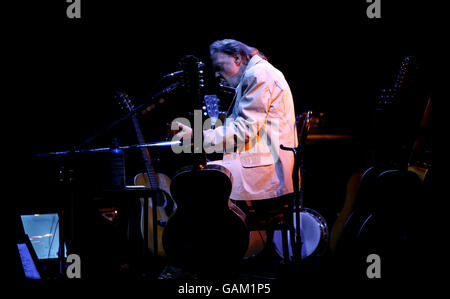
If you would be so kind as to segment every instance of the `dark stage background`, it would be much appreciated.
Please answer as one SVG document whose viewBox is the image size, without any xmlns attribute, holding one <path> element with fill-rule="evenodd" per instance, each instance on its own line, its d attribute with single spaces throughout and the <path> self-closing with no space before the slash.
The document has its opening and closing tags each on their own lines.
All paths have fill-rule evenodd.
<svg viewBox="0 0 450 299">
<path fill-rule="evenodd" d="M 345 183 L 352 173 L 367 166 L 367 153 L 375 105 L 380 89 L 392 87 L 403 57 L 414 54 L 421 62 L 424 70 L 431 77 L 429 48 L 434 32 L 430 10 L 423 2 L 382 1 L 382 19 L 368 19 L 366 15 L 367 1 L 311 1 L 240 2 L 148 1 L 91 1 L 81 0 L 81 19 L 67 19 L 65 1 L 37 1 L 32 4 L 24 3 L 15 12 L 16 18 L 9 23 L 14 55 L 12 76 L 15 82 L 9 111 L 16 116 L 6 126 L 9 144 L 13 144 L 14 159 L 8 159 L 12 167 L 12 184 L 20 194 L 16 202 L 19 208 L 37 208 L 58 205 L 58 197 L 54 190 L 56 167 L 62 162 L 51 159 L 36 159 L 33 154 L 67 150 L 78 145 L 95 132 L 123 115 L 114 98 L 114 91 L 127 91 L 138 105 L 146 100 L 155 84 L 163 75 L 178 70 L 178 63 L 183 56 L 191 54 L 208 63 L 208 45 L 217 39 L 232 38 L 242 41 L 261 50 L 273 65 L 283 72 L 292 89 L 297 114 L 310 109 L 327 116 L 327 132 L 352 135 L 350 140 L 311 144 L 305 155 L 305 204 L 323 214 L 331 227 L 344 201 Z M 165 123 L 170 121 L 182 99 L 174 95 L 167 98 L 166 104 L 140 118 L 147 141 L 160 141 L 164 137 Z M 135 144 L 136 140 L 131 121 L 125 121 L 106 134 L 94 140 L 85 147 L 107 146 L 115 136 L 122 145 Z M 184 162 L 168 149 L 152 152 L 162 160 L 154 167 L 170 176 Z M 139 152 L 126 152 L 128 182 L 132 183 L 133 176 L 143 170 Z M 104 170 L 93 163 L 89 173 L 100 180 Z"/>
<path fill-rule="evenodd" d="M 12 126 L 14 140 L 26 145 L 22 159 L 34 154 L 69 149 L 79 144 L 95 132 L 123 115 L 114 97 L 114 91 L 126 91 L 138 105 L 146 100 L 158 80 L 164 75 L 178 69 L 178 63 L 183 56 L 191 54 L 208 63 L 208 45 L 215 40 L 225 38 L 238 39 L 258 48 L 269 58 L 270 62 L 282 71 L 290 84 L 294 96 L 297 114 L 309 109 L 328 115 L 328 129 L 369 138 L 375 104 L 381 88 L 392 88 L 403 57 L 415 55 L 423 65 L 424 72 L 429 73 L 430 63 L 428 53 L 434 34 L 429 6 L 400 2 L 395 5 L 383 2 L 382 19 L 368 19 L 365 12 L 368 4 L 363 1 L 342 1 L 296 4 L 283 1 L 271 4 L 241 3 L 235 7 L 231 4 L 159 2 L 144 3 L 82 1 L 81 19 L 67 19 L 65 10 L 68 4 L 63 1 L 51 1 L 26 5 L 18 10 L 17 18 L 10 23 L 15 67 L 13 73 L 16 83 L 10 111 L 20 111 Z M 141 118 L 147 141 L 157 141 L 164 136 L 164 124 L 173 119 L 165 119 L 167 110 L 175 110 L 182 100 L 174 96 L 160 109 Z M 112 137 L 118 137 L 121 144 L 131 144 L 135 142 L 134 132 L 130 122 L 123 122 L 103 138 L 95 139 L 89 146 L 108 145 Z"/>
</svg>

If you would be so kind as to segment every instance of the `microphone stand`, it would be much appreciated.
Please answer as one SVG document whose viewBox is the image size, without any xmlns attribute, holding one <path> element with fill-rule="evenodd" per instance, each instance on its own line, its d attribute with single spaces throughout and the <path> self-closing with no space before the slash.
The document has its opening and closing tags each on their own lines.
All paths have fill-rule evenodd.
<svg viewBox="0 0 450 299">
<path fill-rule="evenodd" d="M 79 144 L 75 149 L 79 149 L 83 146 L 91 142 L 98 137 L 103 135 L 117 125 L 123 121 L 127 119 L 133 115 L 137 112 L 140 111 L 152 101 L 158 98 L 162 95 L 170 92 L 176 89 L 180 84 L 179 82 L 175 82 L 164 89 L 156 93 L 143 103 L 122 117 L 112 122 L 106 126 L 102 128 L 86 139 Z"/>
<path fill-rule="evenodd" d="M 56 152 L 51 152 L 38 154 L 34 155 L 37 157 L 56 156 L 62 156 L 70 154 L 76 154 L 90 152 L 107 152 L 114 148 L 117 149 L 130 149 L 148 147 L 159 147 L 177 145 L 182 145 L 181 139 L 176 141 L 167 141 L 147 143 L 142 144 L 138 144 L 123 146 L 108 147 L 96 148 L 85 149 L 71 150 Z"/>
</svg>

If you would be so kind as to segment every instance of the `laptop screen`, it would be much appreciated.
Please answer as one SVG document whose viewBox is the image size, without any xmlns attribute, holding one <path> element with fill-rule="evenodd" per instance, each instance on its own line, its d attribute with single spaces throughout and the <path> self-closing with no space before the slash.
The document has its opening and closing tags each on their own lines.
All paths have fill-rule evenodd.
<svg viewBox="0 0 450 299">
<path fill-rule="evenodd" d="M 29 238 L 38 259 L 54 259 L 58 258 L 59 242 L 59 218 L 57 213 L 51 213 L 47 214 L 20 215 L 25 233 Z M 67 255 L 66 248 L 65 246 L 64 254 L 65 258 Z"/>
</svg>

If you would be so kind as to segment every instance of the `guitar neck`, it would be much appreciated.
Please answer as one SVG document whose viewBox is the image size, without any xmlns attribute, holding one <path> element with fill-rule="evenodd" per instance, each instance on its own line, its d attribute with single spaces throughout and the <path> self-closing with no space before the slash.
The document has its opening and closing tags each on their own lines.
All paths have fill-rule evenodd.
<svg viewBox="0 0 450 299">
<path fill-rule="evenodd" d="M 154 190 L 159 189 L 159 185 L 157 177 L 152 165 L 152 162 L 151 157 L 149 153 L 148 148 L 144 147 L 141 147 L 141 152 L 145 165 L 150 188 Z M 132 117 L 133 125 L 134 125 L 138 141 L 140 144 L 144 144 L 145 142 L 138 120 L 136 115 L 134 114 Z"/>
</svg>

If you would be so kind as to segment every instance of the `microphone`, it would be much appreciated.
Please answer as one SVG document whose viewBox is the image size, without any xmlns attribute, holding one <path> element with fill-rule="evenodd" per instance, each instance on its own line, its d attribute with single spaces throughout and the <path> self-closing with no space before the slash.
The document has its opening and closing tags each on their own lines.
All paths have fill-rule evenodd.
<svg viewBox="0 0 450 299">
<path fill-rule="evenodd" d="M 224 83 L 219 83 L 218 85 L 221 91 L 222 91 L 227 94 L 232 95 L 234 95 L 236 91 L 236 88 L 229 86 L 222 84 Z"/>
<path fill-rule="evenodd" d="M 185 71 L 181 70 L 178 70 L 180 71 L 176 71 L 172 73 L 167 74 L 162 77 L 163 78 L 175 77 L 175 76 L 183 73 Z"/>
<path fill-rule="evenodd" d="M 163 104 L 165 101 L 166 100 L 162 97 L 164 94 L 172 92 L 174 90 L 179 87 L 180 83 L 178 82 L 177 82 L 170 85 L 166 88 L 151 96 L 150 99 L 150 100 L 154 100 L 158 98 L 159 98 L 158 102 L 157 103 L 153 103 L 148 106 L 142 110 L 141 109 L 141 114 L 144 115 L 154 109 L 161 104 Z M 146 104 L 148 101 L 147 99 Z M 146 103 L 142 104 L 143 105 Z"/>
<path fill-rule="evenodd" d="M 163 79 L 167 78 L 174 77 L 183 73 L 184 73 L 184 70 L 179 70 L 165 75 L 161 78 Z M 201 68 L 205 67 L 205 63 L 201 62 L 198 62 L 197 65 L 198 65 L 198 69 L 201 70 Z"/>
</svg>

